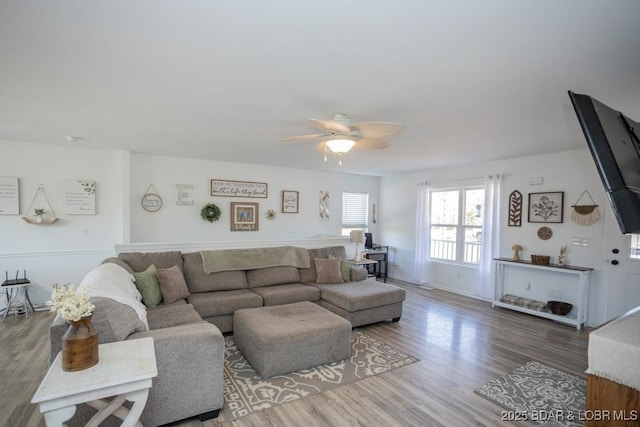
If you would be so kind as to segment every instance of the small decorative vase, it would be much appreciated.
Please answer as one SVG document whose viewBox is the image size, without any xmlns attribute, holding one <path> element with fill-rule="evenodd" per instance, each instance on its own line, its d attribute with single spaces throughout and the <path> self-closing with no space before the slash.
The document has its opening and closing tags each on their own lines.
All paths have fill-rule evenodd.
<svg viewBox="0 0 640 427">
<path fill-rule="evenodd" d="M 91 322 L 93 316 L 88 316 L 76 321 L 67 321 L 69 326 L 62 337 L 62 367 L 64 371 L 72 372 L 87 369 L 97 364 L 99 360 L 98 349 L 98 332 Z"/>
<path fill-rule="evenodd" d="M 563 266 L 565 265 L 565 257 L 561 255 L 559 256 L 558 257 L 558 265 Z"/>
<path fill-rule="evenodd" d="M 40 224 L 41 223 L 45 220 L 43 218 L 42 215 L 36 215 L 36 223 Z"/>
</svg>

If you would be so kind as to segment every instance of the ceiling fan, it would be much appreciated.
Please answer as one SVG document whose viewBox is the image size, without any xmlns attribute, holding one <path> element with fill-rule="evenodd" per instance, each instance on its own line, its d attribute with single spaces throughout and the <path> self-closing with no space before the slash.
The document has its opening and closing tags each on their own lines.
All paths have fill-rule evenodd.
<svg viewBox="0 0 640 427">
<path fill-rule="evenodd" d="M 396 123 L 386 122 L 365 122 L 352 124 L 350 118 L 344 114 L 336 114 L 333 119 L 328 121 L 317 119 L 309 119 L 308 122 L 312 127 L 322 130 L 324 133 L 301 135 L 282 139 L 279 141 L 300 141 L 319 140 L 323 141 L 325 156 L 324 160 L 327 161 L 327 148 L 339 156 L 339 164 L 342 165 L 342 155 L 353 148 L 364 149 L 384 149 L 389 147 L 388 143 L 384 138 L 398 134 L 403 130 L 404 126 Z"/>
</svg>

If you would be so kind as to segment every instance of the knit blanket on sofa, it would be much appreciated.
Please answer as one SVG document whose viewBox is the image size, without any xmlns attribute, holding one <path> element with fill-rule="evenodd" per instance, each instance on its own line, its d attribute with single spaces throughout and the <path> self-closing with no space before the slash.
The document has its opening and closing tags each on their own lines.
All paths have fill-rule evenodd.
<svg viewBox="0 0 640 427">
<path fill-rule="evenodd" d="M 310 268 L 310 260 L 309 253 L 307 249 L 290 246 L 283 246 L 281 247 L 235 249 L 213 250 L 200 252 L 203 262 L 204 271 L 207 274 L 224 271 L 243 270 L 249 270 L 269 267 L 284 266 L 291 266 L 299 268 Z"/>
</svg>

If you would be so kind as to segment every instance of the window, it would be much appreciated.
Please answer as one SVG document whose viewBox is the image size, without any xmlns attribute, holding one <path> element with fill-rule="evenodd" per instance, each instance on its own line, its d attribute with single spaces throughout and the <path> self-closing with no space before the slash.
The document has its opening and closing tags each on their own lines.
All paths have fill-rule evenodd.
<svg viewBox="0 0 640 427">
<path fill-rule="evenodd" d="M 430 248 L 430 255 L 432 259 L 468 264 L 479 264 L 480 260 L 484 203 L 484 188 L 461 188 L 459 189 L 433 190 L 430 194 L 431 205 L 430 210 L 431 233 Z"/>
<path fill-rule="evenodd" d="M 342 235 L 349 235 L 351 230 L 356 229 L 362 229 L 367 231 L 368 225 L 368 213 L 369 197 L 368 193 L 351 193 L 343 192 L 342 209 Z"/>
</svg>

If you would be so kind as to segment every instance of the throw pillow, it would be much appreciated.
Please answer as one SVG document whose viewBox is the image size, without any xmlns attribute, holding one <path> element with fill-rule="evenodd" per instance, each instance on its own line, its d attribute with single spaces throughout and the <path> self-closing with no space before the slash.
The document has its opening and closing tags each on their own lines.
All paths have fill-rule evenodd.
<svg viewBox="0 0 640 427">
<path fill-rule="evenodd" d="M 351 269 L 354 264 L 355 261 L 351 260 L 342 260 L 341 258 L 333 256 L 334 255 L 329 254 L 327 259 L 336 259 L 341 260 L 340 269 L 341 269 L 341 273 L 343 280 L 343 282 L 348 282 L 352 281 L 351 273 Z"/>
<path fill-rule="evenodd" d="M 350 282 L 351 280 L 351 269 L 354 264 L 354 261 L 346 260 L 348 261 L 341 261 L 341 272 L 343 279 L 344 282 Z"/>
<path fill-rule="evenodd" d="M 135 284 L 141 295 L 143 303 L 148 307 L 156 307 L 162 300 L 162 296 L 160 288 L 160 284 L 158 279 L 156 267 L 152 264 L 144 272 L 134 272 L 133 275 L 135 279 Z"/>
<path fill-rule="evenodd" d="M 174 265 L 173 267 L 167 268 L 161 268 L 157 270 L 158 278 L 160 284 L 160 288 L 165 304 L 170 304 L 179 300 L 190 296 L 190 294 L 182 271 L 178 265 Z"/>
<path fill-rule="evenodd" d="M 368 272 L 365 268 L 358 266 L 356 266 L 351 269 L 351 273 L 350 277 L 352 282 L 356 282 L 365 280 L 368 276 Z"/>
<path fill-rule="evenodd" d="M 341 259 L 334 259 L 314 258 L 317 274 L 316 283 L 321 284 L 328 284 L 343 283 L 344 281 L 342 276 L 341 267 Z"/>
</svg>

